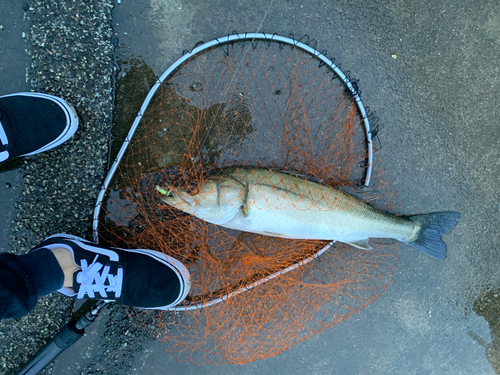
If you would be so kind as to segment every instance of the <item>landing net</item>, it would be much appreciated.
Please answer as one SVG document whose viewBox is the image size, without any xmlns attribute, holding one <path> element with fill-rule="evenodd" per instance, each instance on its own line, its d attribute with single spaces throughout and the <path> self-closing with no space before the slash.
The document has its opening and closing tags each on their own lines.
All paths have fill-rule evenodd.
<svg viewBox="0 0 500 375">
<path fill-rule="evenodd" d="M 182 312 L 177 320 L 167 319 L 168 313 L 152 312 L 158 325 L 164 328 L 164 341 L 178 358 L 199 363 L 243 363 L 275 355 L 310 336 L 349 318 L 382 294 L 392 278 L 397 262 L 395 246 L 372 242 L 373 251 L 364 251 L 338 243 L 286 239 L 244 232 L 215 225 L 173 208 L 162 201 L 157 186 L 183 188 L 195 195 L 207 180 L 229 168 L 255 168 L 311 177 L 325 185 L 356 189 L 362 186 L 380 187 L 381 179 L 372 177 L 373 151 L 369 118 L 359 98 L 357 87 L 326 55 L 315 50 L 315 43 L 266 34 L 237 34 L 200 45 L 188 52 L 163 74 L 150 91 L 107 177 L 97 203 L 94 219 L 94 240 L 117 247 L 155 249 L 178 259 L 188 267 L 192 278 L 191 292 L 182 304 L 171 309 Z M 285 206 L 269 194 L 265 199 L 269 207 Z M 303 211 L 316 211 L 321 204 L 310 203 Z M 319 203 L 328 198 L 311 191 Z M 387 203 L 381 199 L 372 204 L 385 208 Z"/>
</svg>

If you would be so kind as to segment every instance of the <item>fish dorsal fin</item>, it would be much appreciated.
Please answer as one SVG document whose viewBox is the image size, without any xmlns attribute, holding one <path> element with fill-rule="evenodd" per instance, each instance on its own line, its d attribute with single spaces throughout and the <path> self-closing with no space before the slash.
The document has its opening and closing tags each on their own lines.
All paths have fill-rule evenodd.
<svg viewBox="0 0 500 375">
<path fill-rule="evenodd" d="M 364 250 L 370 250 L 373 248 L 368 244 L 369 239 L 362 239 L 364 240 L 360 240 L 352 242 L 345 242 L 348 244 L 354 247 Z"/>
<path fill-rule="evenodd" d="M 273 171 L 281 173 L 290 175 L 296 177 L 313 182 L 319 183 L 323 183 L 322 180 L 316 177 L 305 174 L 297 171 L 290 170 L 270 169 Z"/>
<path fill-rule="evenodd" d="M 377 200 L 381 198 L 381 194 L 374 189 L 370 187 L 364 186 L 339 186 L 340 190 L 356 197 L 366 202 L 371 202 Z"/>
</svg>

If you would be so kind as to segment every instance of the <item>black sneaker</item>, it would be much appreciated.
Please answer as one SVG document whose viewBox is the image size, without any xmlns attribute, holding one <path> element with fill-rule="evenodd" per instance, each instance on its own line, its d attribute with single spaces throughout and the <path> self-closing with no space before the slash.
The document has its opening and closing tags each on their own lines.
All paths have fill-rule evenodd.
<svg viewBox="0 0 500 375">
<path fill-rule="evenodd" d="M 78 125 L 78 118 L 75 110 L 62 99 L 57 97 L 40 93 L 24 92 L 0 96 L 0 162 L 23 156 L 36 154 L 58 146 L 67 140 L 76 132 Z"/>
<path fill-rule="evenodd" d="M 124 305 L 150 309 L 167 309 L 180 303 L 185 299 L 190 289 L 190 275 L 186 267 L 179 261 L 160 252 L 151 250 L 141 249 L 128 250 L 101 246 L 78 237 L 66 234 L 56 234 L 48 238 L 31 251 L 41 248 L 67 248 L 73 255 L 74 262 L 82 269 L 75 272 L 73 278 L 73 288 L 63 288 L 58 291 L 70 297 L 75 297 L 79 299 L 88 298 L 117 302 Z"/>
</svg>

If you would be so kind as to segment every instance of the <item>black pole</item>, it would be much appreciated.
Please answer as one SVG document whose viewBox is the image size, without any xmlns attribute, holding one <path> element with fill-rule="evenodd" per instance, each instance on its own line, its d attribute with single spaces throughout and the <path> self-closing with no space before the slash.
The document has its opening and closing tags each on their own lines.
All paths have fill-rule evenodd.
<svg viewBox="0 0 500 375">
<path fill-rule="evenodd" d="M 77 319 L 73 319 L 62 328 L 53 339 L 52 339 L 26 364 L 15 374 L 18 375 L 34 375 L 39 373 L 57 357 L 61 353 L 72 345 L 82 337 L 85 332 L 85 328 L 95 321 L 100 311 L 108 302 L 102 301 L 98 301 L 97 303 Z"/>
</svg>

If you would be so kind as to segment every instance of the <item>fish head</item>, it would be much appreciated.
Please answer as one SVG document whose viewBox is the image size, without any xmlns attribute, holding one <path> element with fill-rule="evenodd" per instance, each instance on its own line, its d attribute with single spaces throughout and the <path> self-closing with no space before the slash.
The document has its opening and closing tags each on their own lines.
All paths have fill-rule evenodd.
<svg viewBox="0 0 500 375">
<path fill-rule="evenodd" d="M 168 190 L 157 188 L 162 195 L 161 199 L 166 203 L 184 212 L 188 213 L 212 223 L 219 224 L 223 223 L 235 216 L 233 207 L 220 199 L 220 188 L 217 181 L 213 180 L 207 180 L 199 186 L 194 187 L 191 185 L 187 187 L 175 188 L 169 188 Z"/>
<path fill-rule="evenodd" d="M 162 195 L 161 198 L 162 201 L 175 208 L 187 213 L 194 214 L 196 206 L 195 201 L 192 196 L 182 189 L 174 188 L 170 188 L 168 191 L 164 189 L 158 189 Z"/>
</svg>

